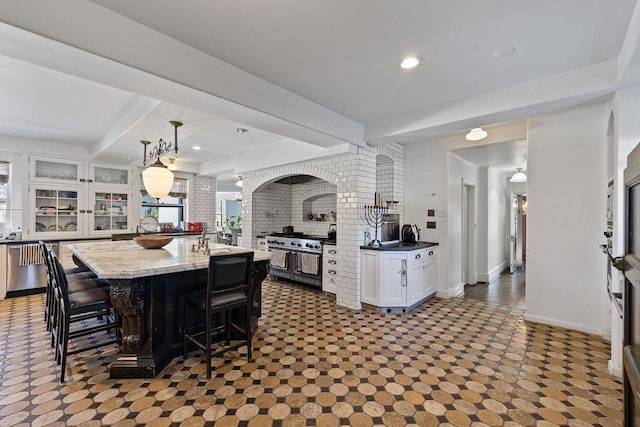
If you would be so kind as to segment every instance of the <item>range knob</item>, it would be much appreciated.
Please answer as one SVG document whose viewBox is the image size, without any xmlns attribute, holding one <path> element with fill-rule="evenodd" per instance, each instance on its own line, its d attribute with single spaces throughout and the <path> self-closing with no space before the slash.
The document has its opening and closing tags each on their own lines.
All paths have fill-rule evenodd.
<svg viewBox="0 0 640 427">
<path fill-rule="evenodd" d="M 307 243 L 305 246 L 308 248 L 312 248 L 314 246 L 310 243 Z"/>
<path fill-rule="evenodd" d="M 315 249 L 319 249 L 320 247 L 319 243 L 318 245 L 317 243 L 314 247 Z"/>
<path fill-rule="evenodd" d="M 294 242 L 289 243 L 293 246 L 294 246 L 297 244 Z"/>
<path fill-rule="evenodd" d="M 300 247 L 303 245 L 301 243 L 297 243 L 297 246 Z"/>
</svg>

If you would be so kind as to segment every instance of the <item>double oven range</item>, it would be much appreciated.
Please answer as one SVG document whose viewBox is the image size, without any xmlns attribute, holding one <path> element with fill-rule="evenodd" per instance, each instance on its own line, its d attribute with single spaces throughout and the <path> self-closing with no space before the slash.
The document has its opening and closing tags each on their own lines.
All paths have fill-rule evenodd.
<svg viewBox="0 0 640 427">
<path fill-rule="evenodd" d="M 318 287 L 322 287 L 322 245 L 321 238 L 316 236 L 306 236 L 302 233 L 273 233 L 267 237 L 268 250 L 272 253 L 270 271 L 270 275 L 273 277 L 286 279 Z"/>
</svg>

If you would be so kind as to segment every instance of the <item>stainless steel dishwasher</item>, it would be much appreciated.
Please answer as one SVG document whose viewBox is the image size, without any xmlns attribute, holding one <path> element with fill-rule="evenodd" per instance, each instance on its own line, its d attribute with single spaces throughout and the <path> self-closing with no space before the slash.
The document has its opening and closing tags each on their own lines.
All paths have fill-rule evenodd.
<svg viewBox="0 0 640 427">
<path fill-rule="evenodd" d="M 46 288 L 47 283 L 46 272 L 46 268 L 44 264 L 35 264 L 21 265 L 20 260 L 21 248 L 25 245 L 37 245 L 37 243 L 25 243 L 21 244 L 8 244 L 7 251 L 7 292 L 31 291 L 41 288 Z M 59 243 L 48 243 L 51 251 L 52 249 L 57 255 L 59 251 Z"/>
</svg>

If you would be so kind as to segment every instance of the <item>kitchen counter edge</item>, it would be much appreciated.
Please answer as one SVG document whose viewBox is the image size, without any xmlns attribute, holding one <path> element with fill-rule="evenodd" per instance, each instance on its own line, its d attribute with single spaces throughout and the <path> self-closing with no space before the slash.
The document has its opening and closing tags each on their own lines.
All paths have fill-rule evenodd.
<svg viewBox="0 0 640 427">
<path fill-rule="evenodd" d="M 366 250 L 383 251 L 411 251 L 434 247 L 439 245 L 439 243 L 431 242 L 404 243 L 403 243 L 394 243 L 382 245 L 380 247 L 360 246 L 360 249 Z"/>
</svg>

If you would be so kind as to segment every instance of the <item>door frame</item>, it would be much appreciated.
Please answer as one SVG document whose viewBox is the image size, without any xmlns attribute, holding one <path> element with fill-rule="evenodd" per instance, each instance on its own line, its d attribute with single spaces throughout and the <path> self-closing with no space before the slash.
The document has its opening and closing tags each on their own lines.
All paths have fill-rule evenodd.
<svg viewBox="0 0 640 427">
<path fill-rule="evenodd" d="M 476 184 L 468 179 L 462 178 L 461 217 L 461 279 L 462 285 L 471 284 L 473 285 L 477 283 L 476 261 L 476 202 L 475 198 L 476 190 Z"/>
</svg>

